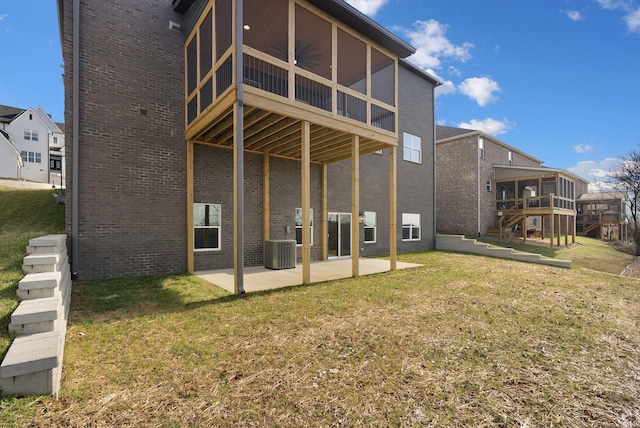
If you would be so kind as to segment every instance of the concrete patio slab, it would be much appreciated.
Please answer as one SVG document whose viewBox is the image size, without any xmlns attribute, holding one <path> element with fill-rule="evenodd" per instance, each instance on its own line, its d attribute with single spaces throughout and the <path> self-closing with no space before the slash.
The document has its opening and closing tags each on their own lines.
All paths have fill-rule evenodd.
<svg viewBox="0 0 640 428">
<path fill-rule="evenodd" d="M 244 267 L 244 285 L 245 293 L 288 287 L 302 284 L 302 265 L 297 264 L 295 268 L 289 269 L 273 270 L 262 267 Z M 311 263 L 311 282 L 314 283 L 351 277 L 351 258 L 315 262 Z M 234 269 L 224 269 L 222 270 L 200 271 L 194 273 L 199 277 L 233 294 L 234 286 Z M 390 270 L 388 260 L 361 258 L 359 262 L 360 276 L 386 272 Z M 419 264 L 397 262 L 397 270 L 422 266 Z"/>
</svg>

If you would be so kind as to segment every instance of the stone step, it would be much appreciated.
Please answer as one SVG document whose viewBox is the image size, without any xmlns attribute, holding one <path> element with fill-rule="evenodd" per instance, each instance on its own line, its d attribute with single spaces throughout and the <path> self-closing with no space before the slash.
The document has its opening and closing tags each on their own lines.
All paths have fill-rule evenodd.
<svg viewBox="0 0 640 428">
<path fill-rule="evenodd" d="M 526 262 L 542 264 L 566 268 L 570 268 L 572 261 L 565 260 L 547 259 L 538 254 L 515 252 L 512 248 L 492 247 L 488 244 L 479 242 L 473 239 L 468 239 L 461 235 L 444 235 L 438 234 L 436 237 L 436 249 L 441 250 L 454 251 L 515 260 Z"/>
<path fill-rule="evenodd" d="M 45 298 L 22 301 L 11 315 L 11 320 L 8 327 L 9 331 L 21 335 L 48 332 L 56 330 L 59 317 L 62 313 L 63 309 L 59 297 L 51 297 Z"/>
<path fill-rule="evenodd" d="M 31 239 L 27 248 L 27 254 L 60 253 L 64 250 L 66 251 L 66 235 L 62 234 L 58 234 L 54 235 L 49 235 Z"/>
<path fill-rule="evenodd" d="M 60 288 L 63 278 L 62 272 L 44 272 L 42 273 L 31 273 L 26 275 L 23 279 L 19 281 L 17 293 L 19 299 L 24 300 L 29 300 L 33 299 L 54 297 L 59 294 Z"/>
<path fill-rule="evenodd" d="M 0 387 L 3 395 L 41 395 L 52 394 L 56 397 L 59 390 L 64 336 L 64 332 L 54 331 L 55 332 L 39 333 L 16 337 L 13 342 L 0 366 Z"/>
<path fill-rule="evenodd" d="M 60 271 L 63 265 L 68 262 L 67 254 L 65 253 L 37 254 L 33 254 L 29 255 L 24 258 L 22 267 L 25 274 L 33 273 L 50 272 Z"/>
</svg>

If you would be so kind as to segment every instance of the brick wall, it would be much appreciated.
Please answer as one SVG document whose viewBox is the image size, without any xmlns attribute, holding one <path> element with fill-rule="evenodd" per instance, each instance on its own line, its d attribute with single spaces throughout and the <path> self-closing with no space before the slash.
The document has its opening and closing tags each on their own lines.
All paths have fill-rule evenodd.
<svg viewBox="0 0 640 428">
<path fill-rule="evenodd" d="M 229 268 L 233 267 L 234 250 L 233 243 L 233 226 L 234 222 L 233 203 L 233 154 L 231 150 L 196 144 L 194 154 L 194 202 L 221 204 L 221 249 L 217 251 L 199 251 L 194 253 L 194 267 L 196 271 Z M 295 208 L 301 208 L 301 179 L 299 162 L 280 158 L 270 157 L 270 239 L 295 239 Z M 263 158 L 262 154 L 244 153 L 244 266 L 258 266 L 263 265 L 263 179 Z M 311 206 L 314 211 L 314 233 L 312 251 L 312 260 L 319 260 L 321 256 L 321 169 L 319 165 L 312 165 L 311 174 Z M 301 252 L 299 247 L 297 259 L 301 260 Z M 291 233 L 285 233 L 288 225 Z"/>
<path fill-rule="evenodd" d="M 426 250 L 434 248 L 433 224 L 433 180 L 434 174 L 433 163 L 434 128 L 432 102 L 432 84 L 401 66 L 399 70 L 399 131 L 400 139 L 397 155 L 397 241 L 398 252 Z M 378 154 L 363 155 L 360 159 L 360 211 L 375 211 L 377 215 L 377 242 L 373 244 L 364 244 L 364 227 L 360 226 L 360 240 L 361 256 L 389 253 L 389 150 L 384 150 L 382 155 Z M 351 213 L 351 160 L 329 165 L 328 184 L 329 211 L 344 212 Z M 422 163 L 418 164 L 403 160 L 402 141 L 403 131 L 422 137 Z M 417 213 L 421 215 L 421 241 L 402 242 L 402 212 L 407 213 Z"/>
<path fill-rule="evenodd" d="M 472 236 L 476 236 L 478 228 L 477 224 L 478 200 L 478 156 L 477 135 L 469 137 L 462 137 L 456 140 L 438 144 L 436 149 L 437 153 L 437 167 L 436 171 L 437 197 L 436 208 L 437 206 L 436 225 L 438 230 Z"/>
<path fill-rule="evenodd" d="M 186 271 L 186 145 L 184 141 L 184 91 L 183 36 L 168 29 L 169 20 L 180 22 L 182 18 L 171 9 L 171 0 L 154 0 L 94 2 L 82 1 L 80 26 L 81 36 L 79 119 L 79 183 L 72 181 L 73 142 L 72 115 L 72 37 L 73 21 L 71 0 L 64 0 L 64 24 L 63 51 L 65 62 L 65 120 L 68 125 L 66 143 L 67 191 L 70 196 L 75 185 L 79 190 L 79 265 L 76 270 L 80 278 L 121 277 Z M 71 232 L 71 208 L 69 204 L 67 211 L 67 229 Z"/>
</svg>

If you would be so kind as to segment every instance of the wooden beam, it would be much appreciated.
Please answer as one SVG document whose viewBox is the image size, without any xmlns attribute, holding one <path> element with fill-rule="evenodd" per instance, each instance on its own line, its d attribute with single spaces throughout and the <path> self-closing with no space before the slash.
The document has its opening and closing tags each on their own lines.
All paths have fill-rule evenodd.
<svg viewBox="0 0 640 428">
<path fill-rule="evenodd" d="M 390 223 L 389 236 L 390 266 L 390 270 L 396 270 L 397 266 L 397 184 L 397 152 L 396 147 L 390 147 L 389 150 L 390 155 L 389 168 L 389 187 L 390 189 L 389 212 Z"/>
<path fill-rule="evenodd" d="M 302 208 L 302 284 L 308 284 L 311 282 L 310 277 L 310 195 L 311 188 L 310 183 L 310 124 L 307 120 L 302 123 L 301 136 L 301 149 L 302 153 L 301 166 L 301 172 L 302 184 L 301 188 Z"/>
<path fill-rule="evenodd" d="M 187 144 L 187 218 L 187 268 L 188 272 L 193 273 L 194 271 L 194 219 L 193 215 L 194 193 L 194 145 L 193 141 L 188 141 Z"/>
<path fill-rule="evenodd" d="M 322 164 L 322 172 L 321 195 L 321 234 L 322 260 L 328 260 L 328 164 Z"/>
<path fill-rule="evenodd" d="M 351 152 L 351 200 L 352 198 L 351 209 L 352 216 L 351 223 L 351 248 L 352 270 L 352 277 L 359 277 L 359 253 L 360 237 L 359 208 L 360 206 L 359 201 L 360 197 L 359 192 L 359 137 L 356 135 L 352 137 Z"/>
<path fill-rule="evenodd" d="M 555 223 L 555 215 L 552 213 L 550 216 L 550 248 L 553 248 L 554 246 L 554 240 L 555 226 L 554 221 Z"/>
<path fill-rule="evenodd" d="M 557 244 L 558 248 L 560 246 L 561 236 L 561 216 L 559 213 L 557 216 Z"/>
<path fill-rule="evenodd" d="M 565 231 L 565 246 L 569 245 L 568 244 L 569 228 L 569 217 L 567 214 L 565 217 L 566 226 Z"/>
</svg>

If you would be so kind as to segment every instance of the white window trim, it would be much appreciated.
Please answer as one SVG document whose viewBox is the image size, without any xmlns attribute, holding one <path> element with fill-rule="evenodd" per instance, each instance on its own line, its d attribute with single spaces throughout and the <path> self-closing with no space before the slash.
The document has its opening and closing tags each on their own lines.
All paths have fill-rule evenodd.
<svg viewBox="0 0 640 428">
<path fill-rule="evenodd" d="M 417 216 L 418 221 L 417 227 L 413 225 L 413 221 L 412 223 L 413 218 L 410 218 L 409 225 L 410 223 L 409 230 L 409 238 L 407 239 L 404 238 L 404 232 L 402 241 L 407 242 L 411 241 L 415 242 L 417 241 L 421 241 L 421 215 L 417 213 L 402 213 L 402 227 L 403 233 L 405 228 L 405 215 L 412 216 L 410 217 Z M 418 238 L 412 238 L 412 231 L 417 228 L 418 232 Z"/>
<path fill-rule="evenodd" d="M 478 146 L 479 156 L 480 158 L 484 158 L 485 156 L 485 150 L 484 143 L 484 139 L 479 137 L 478 142 Z"/>
<path fill-rule="evenodd" d="M 193 231 L 194 235 L 193 250 L 195 252 L 206 252 L 221 251 L 221 246 L 222 226 L 222 215 L 221 204 L 205 203 L 194 203 L 193 206 L 194 211 L 197 205 L 218 205 L 220 213 L 219 218 L 219 225 L 215 226 L 197 226 L 194 219 Z M 195 237 L 195 233 L 196 229 L 218 229 L 218 240 L 217 247 L 201 248 L 195 248 L 196 242 Z"/>
<path fill-rule="evenodd" d="M 508 165 L 513 165 L 513 153 L 514 152 L 510 151 L 508 153 Z"/>
<path fill-rule="evenodd" d="M 414 163 L 421 164 L 422 162 L 422 137 L 418 136 L 405 132 L 403 132 L 403 160 Z M 413 154 L 417 152 L 419 160 L 413 160 Z M 405 154 L 405 150 L 409 150 L 410 154 L 409 159 Z M 419 148 L 415 148 L 414 143 L 415 145 L 416 139 L 419 145 Z M 411 146 L 406 144 L 411 141 Z"/>
<path fill-rule="evenodd" d="M 313 229 L 314 231 L 313 218 L 313 210 L 311 207 L 310 212 L 310 235 L 311 239 L 310 246 L 313 246 L 314 236 Z M 294 215 L 294 221 L 296 232 L 298 229 L 302 230 L 302 224 L 298 225 L 296 222 L 297 214 L 295 213 L 299 210 L 301 213 L 302 209 L 303 208 L 295 208 Z M 302 244 L 303 243 L 298 243 L 296 245 L 301 248 Z M 297 231 L 295 235 L 296 243 L 297 241 Z M 302 218 L 302 214 L 300 214 L 300 218 Z"/>
<path fill-rule="evenodd" d="M 492 192 L 492 181 L 490 180 L 486 180 L 486 188 L 487 192 Z"/>
<path fill-rule="evenodd" d="M 376 243 L 377 241 L 377 213 L 375 212 L 369 211 L 365 211 L 364 214 L 365 218 L 365 222 L 364 226 L 365 230 L 364 237 L 364 243 Z M 366 229 L 373 229 L 373 240 L 366 241 Z M 374 221 L 373 226 L 367 225 L 366 218 L 367 218 L 367 214 L 373 214 L 373 219 Z"/>
</svg>

